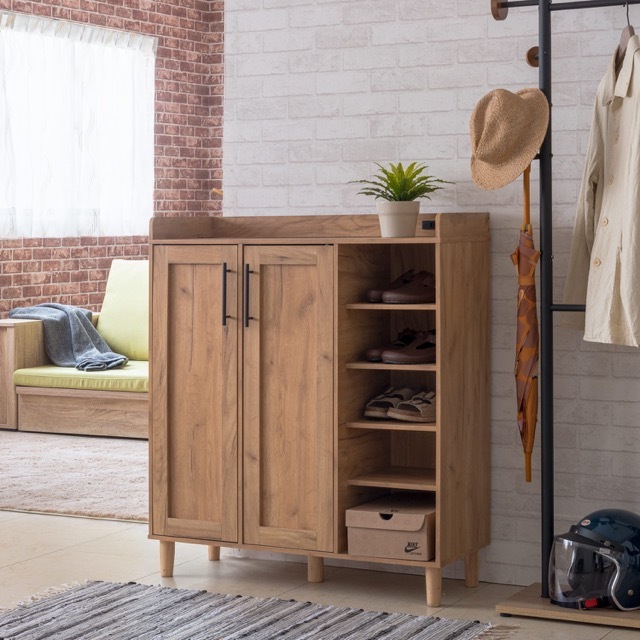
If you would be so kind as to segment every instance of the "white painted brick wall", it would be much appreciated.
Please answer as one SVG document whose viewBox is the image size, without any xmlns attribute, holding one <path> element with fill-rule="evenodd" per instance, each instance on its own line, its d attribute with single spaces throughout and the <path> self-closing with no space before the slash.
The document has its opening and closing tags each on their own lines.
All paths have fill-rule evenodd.
<svg viewBox="0 0 640 640">
<path fill-rule="evenodd" d="M 514 419 L 513 363 L 515 284 L 509 255 L 516 242 L 522 203 L 520 182 L 494 192 L 479 190 L 470 179 L 468 123 L 472 108 L 483 94 L 499 86 L 512 90 L 537 85 L 537 72 L 523 61 L 527 50 L 537 43 L 537 9 L 512 9 L 507 21 L 495 22 L 487 0 L 226 0 L 224 206 L 227 215 L 256 215 L 372 212 L 374 204 L 346 182 L 371 175 L 374 161 L 426 161 L 434 175 L 457 182 L 421 205 L 424 212 L 489 210 L 492 229 L 492 545 L 482 554 L 481 579 L 522 585 L 539 580 L 540 494 L 538 449 L 534 456 L 534 482 L 528 486 L 523 480 L 521 448 Z M 590 511 L 609 505 L 640 512 L 640 356 L 636 350 L 584 343 L 577 332 L 558 326 L 555 333 L 556 403 L 556 508 L 558 533 Z M 561 294 L 595 91 L 625 23 L 624 8 L 553 12 L 554 94 L 554 254 L 556 298 Z M 532 168 L 533 203 L 538 204 L 537 167 Z M 640 9 L 631 6 L 631 17 L 640 28 Z M 458 565 L 448 575 L 462 575 Z"/>
</svg>

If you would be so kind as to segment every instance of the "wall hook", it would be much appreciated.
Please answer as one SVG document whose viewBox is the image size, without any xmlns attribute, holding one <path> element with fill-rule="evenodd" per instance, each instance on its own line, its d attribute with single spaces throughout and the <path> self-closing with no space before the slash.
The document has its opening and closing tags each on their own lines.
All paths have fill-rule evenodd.
<svg viewBox="0 0 640 640">
<path fill-rule="evenodd" d="M 501 6 L 502 4 L 501 0 L 491 0 L 491 11 L 493 16 L 495 20 L 504 20 L 507 18 L 509 9 L 505 6 Z"/>
</svg>

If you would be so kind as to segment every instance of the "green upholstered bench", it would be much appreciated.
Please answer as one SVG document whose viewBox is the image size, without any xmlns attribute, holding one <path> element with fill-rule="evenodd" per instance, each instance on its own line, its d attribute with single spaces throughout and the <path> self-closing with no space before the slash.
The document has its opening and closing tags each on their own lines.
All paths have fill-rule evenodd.
<svg viewBox="0 0 640 640">
<path fill-rule="evenodd" d="M 44 349 L 42 324 L 39 320 L 0 319 L 0 428 L 30 431 L 148 438 L 148 380 L 149 274 L 148 261 L 114 259 L 109 273 L 102 309 L 93 319 L 98 331 L 113 350 L 128 357 L 129 361 L 123 368 L 97 372 L 88 372 L 52 365 Z"/>
</svg>

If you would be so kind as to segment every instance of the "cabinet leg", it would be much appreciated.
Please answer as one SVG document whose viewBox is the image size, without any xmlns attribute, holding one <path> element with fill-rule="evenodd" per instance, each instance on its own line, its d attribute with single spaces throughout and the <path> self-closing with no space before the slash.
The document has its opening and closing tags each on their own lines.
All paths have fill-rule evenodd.
<svg viewBox="0 0 640 640">
<path fill-rule="evenodd" d="M 441 607 L 442 578 L 442 571 L 438 568 L 425 568 L 426 588 L 426 602 L 428 607 Z"/>
<path fill-rule="evenodd" d="M 208 545 L 208 557 L 209 561 L 219 561 L 220 559 L 220 547 L 215 545 Z"/>
<path fill-rule="evenodd" d="M 465 556 L 465 585 L 468 587 L 477 587 L 479 583 L 478 568 L 478 552 L 471 552 Z"/>
<path fill-rule="evenodd" d="M 314 583 L 318 583 L 323 582 L 324 576 L 324 561 L 323 557 L 313 556 L 308 556 L 308 582 Z"/>
<path fill-rule="evenodd" d="M 160 559 L 161 577 L 173 577 L 175 552 L 175 543 L 173 542 L 160 541 Z"/>
</svg>

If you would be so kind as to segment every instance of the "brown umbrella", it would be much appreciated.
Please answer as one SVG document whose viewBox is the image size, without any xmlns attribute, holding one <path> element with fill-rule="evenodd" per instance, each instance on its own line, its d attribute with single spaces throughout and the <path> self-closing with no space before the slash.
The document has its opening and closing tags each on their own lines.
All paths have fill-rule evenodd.
<svg viewBox="0 0 640 640">
<path fill-rule="evenodd" d="M 526 482 L 531 482 L 531 457 L 535 435 L 538 403 L 538 365 L 539 343 L 535 280 L 535 270 L 540 254 L 534 247 L 530 217 L 529 165 L 524 173 L 524 222 L 521 228 L 518 248 L 510 255 L 518 276 L 517 324 L 515 369 L 517 404 L 517 420 L 525 455 Z"/>
</svg>

